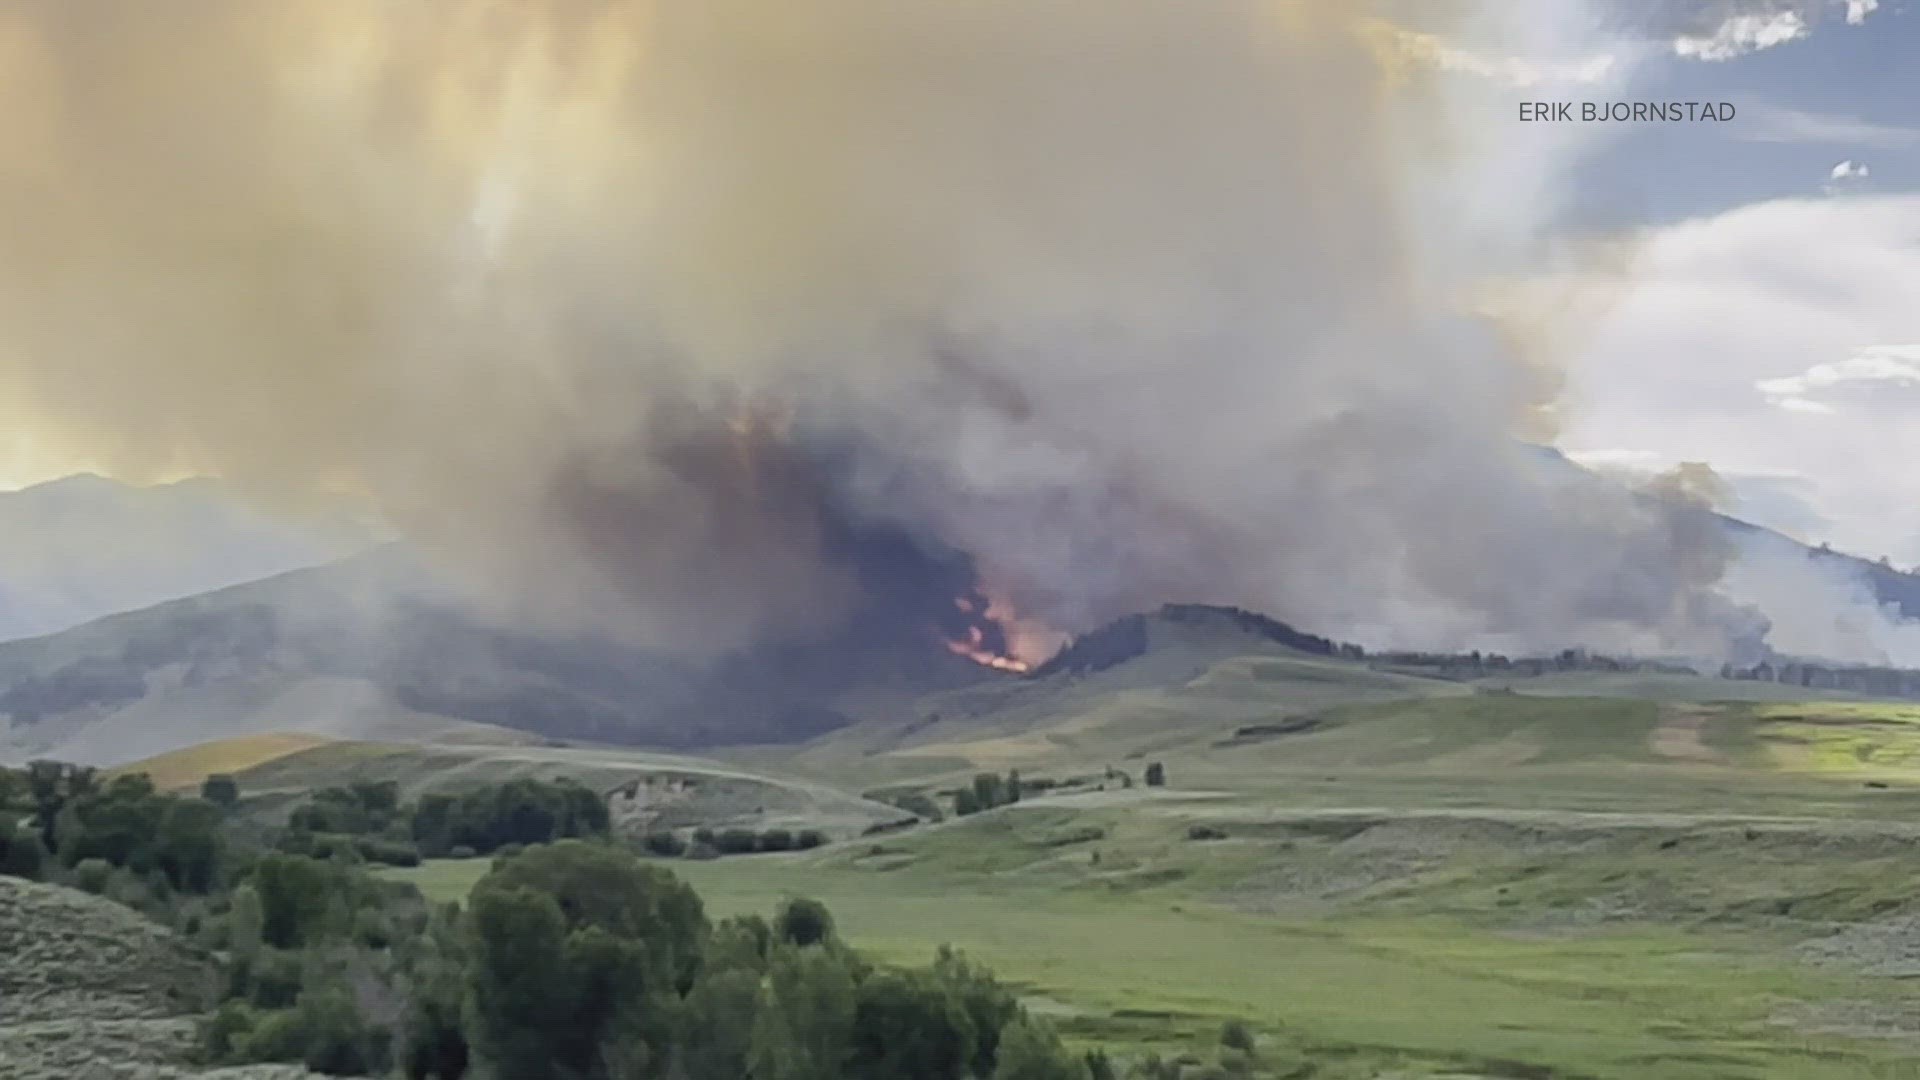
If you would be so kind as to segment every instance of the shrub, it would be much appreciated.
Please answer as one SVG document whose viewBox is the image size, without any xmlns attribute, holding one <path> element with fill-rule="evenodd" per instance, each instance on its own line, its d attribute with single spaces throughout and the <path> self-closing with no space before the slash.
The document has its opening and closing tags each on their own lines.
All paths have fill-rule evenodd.
<svg viewBox="0 0 1920 1080">
<path fill-rule="evenodd" d="M 650 854 L 663 857 L 678 857 L 685 854 L 688 847 L 687 843 L 674 833 L 669 831 L 657 831 L 646 834 L 641 845 Z"/>
<path fill-rule="evenodd" d="M 791 850 L 794 846 L 794 838 L 792 833 L 785 829 L 771 829 L 762 833 L 759 838 L 759 850 L 766 852 L 778 852 Z"/>
<path fill-rule="evenodd" d="M 409 843 L 390 841 L 373 838 L 361 837 L 354 843 L 355 851 L 367 862 L 400 867 L 413 867 L 420 865 L 421 857 L 417 848 Z"/>
<path fill-rule="evenodd" d="M 1165 770 L 1163 764 L 1159 762 L 1153 762 L 1146 767 L 1144 779 L 1146 785 L 1150 787 L 1159 787 L 1165 785 Z"/>
<path fill-rule="evenodd" d="M 88 858 L 80 861 L 74 868 L 74 886 L 83 891 L 96 895 L 104 894 L 112 878 L 113 866 L 103 858 Z"/>
<path fill-rule="evenodd" d="M 721 832 L 714 840 L 713 846 L 722 854 L 738 854 L 751 853 L 759 849 L 759 838 L 753 831 L 742 828 L 731 828 Z"/>
<path fill-rule="evenodd" d="M 0 875 L 32 879 L 39 876 L 49 856 L 39 835 L 29 829 L 23 829 L 7 818 L 0 816 Z"/>
<path fill-rule="evenodd" d="M 1218 1040 L 1223 1047 L 1251 1055 L 1255 1048 L 1254 1039 L 1248 1026 L 1242 1020 L 1235 1019 L 1224 1022 Z"/>
<path fill-rule="evenodd" d="M 447 853 L 449 858 L 456 859 L 468 859 L 475 858 L 478 854 L 473 847 L 465 845 L 455 845 Z"/>
<path fill-rule="evenodd" d="M 239 803 L 240 791 L 236 780 L 229 774 L 212 774 L 205 778 L 201 787 L 201 799 L 225 809 L 230 809 Z"/>
<path fill-rule="evenodd" d="M 808 850 L 822 846 L 828 841 L 823 832 L 817 829 L 803 829 L 795 836 L 795 846 L 801 850 Z"/>
<path fill-rule="evenodd" d="M 1226 839 L 1228 834 L 1223 830 L 1215 826 L 1203 824 L 1196 824 L 1189 827 L 1187 831 L 1187 839 L 1195 841 L 1204 841 Z"/>
<path fill-rule="evenodd" d="M 778 938 L 799 947 L 804 947 L 829 941 L 834 937 L 834 920 L 825 905 L 816 899 L 796 897 L 784 903 L 774 919 L 773 930 Z"/>
</svg>

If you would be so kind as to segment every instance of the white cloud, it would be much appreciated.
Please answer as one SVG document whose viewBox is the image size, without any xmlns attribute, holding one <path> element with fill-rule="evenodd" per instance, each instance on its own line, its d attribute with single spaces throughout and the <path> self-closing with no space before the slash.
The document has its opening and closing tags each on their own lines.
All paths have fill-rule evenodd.
<svg viewBox="0 0 1920 1080">
<path fill-rule="evenodd" d="M 1829 173 L 1830 179 L 1837 181 L 1852 179 L 1865 178 L 1870 175 L 1870 170 L 1865 164 L 1850 160 L 1846 160 L 1835 165 Z"/>
<path fill-rule="evenodd" d="M 1799 375 L 1759 380 L 1754 385 L 1774 405 L 1792 410 L 1832 414 L 1837 411 L 1835 402 L 1829 399 L 1852 390 L 1920 387 L 1920 345 L 1870 347 L 1842 361 L 1814 364 Z"/>
<path fill-rule="evenodd" d="M 1842 12 L 1847 25 L 1861 25 L 1879 6 L 1878 0 L 1747 0 L 1743 2 L 1693 6 L 1695 17 L 1677 30 L 1671 41 L 1672 51 L 1679 56 L 1705 61 L 1724 61 L 1802 39 L 1810 35 L 1817 24 L 1834 12 Z"/>
<path fill-rule="evenodd" d="M 1705 460 L 1721 473 L 1804 477 L 1806 501 L 1831 526 L 1820 539 L 1872 556 L 1889 554 L 1902 564 L 1920 562 L 1920 472 L 1910 468 L 1920 449 L 1920 304 L 1920 196 L 1865 196 L 1840 200 L 1798 199 L 1759 204 L 1657 230 L 1642 241 L 1624 284 L 1614 281 L 1610 305 L 1581 336 L 1579 349 L 1570 355 L 1563 446 L 1640 449 L 1663 462 Z"/>
<path fill-rule="evenodd" d="M 1797 11 L 1787 10 L 1765 15 L 1737 15 L 1727 19 L 1705 35 L 1682 34 L 1674 39 L 1672 46 L 1676 55 L 1707 61 L 1722 61 L 1803 38 L 1810 32 L 1807 22 Z"/>
</svg>

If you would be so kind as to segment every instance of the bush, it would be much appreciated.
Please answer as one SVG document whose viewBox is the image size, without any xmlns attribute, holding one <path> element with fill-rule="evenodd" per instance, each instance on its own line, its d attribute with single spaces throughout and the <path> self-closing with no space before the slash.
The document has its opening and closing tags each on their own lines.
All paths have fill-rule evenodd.
<svg viewBox="0 0 1920 1080">
<path fill-rule="evenodd" d="M 935 800 L 924 793 L 915 791 L 902 794 L 892 799 L 890 803 L 900 809 L 927 820 L 936 822 L 942 820 L 944 816 Z"/>
<path fill-rule="evenodd" d="M 659 831 L 647 834 L 642 841 L 642 846 L 648 853 L 663 857 L 678 857 L 685 854 L 688 847 L 687 843 L 674 833 L 667 831 Z"/>
<path fill-rule="evenodd" d="M 80 861 L 74 868 L 73 886 L 83 891 L 96 895 L 104 894 L 112 878 L 114 867 L 103 858 L 88 858 Z"/>
<path fill-rule="evenodd" d="M 759 837 L 751 830 L 740 828 L 733 828 L 722 831 L 714 840 L 713 846 L 722 854 L 738 854 L 751 853 L 759 849 Z"/>
<path fill-rule="evenodd" d="M 791 850 L 794 846 L 794 837 L 790 831 L 783 829 L 771 829 L 762 833 L 759 838 L 759 850 L 765 852 L 778 852 Z"/>
<path fill-rule="evenodd" d="M 229 774 L 212 774 L 204 779 L 200 794 L 202 799 L 224 809 L 230 809 L 239 803 L 240 791 L 236 780 Z"/>
<path fill-rule="evenodd" d="M 808 850 L 822 846 L 828 841 L 823 832 L 817 829 L 803 829 L 795 836 L 795 846 L 800 850 Z"/>
<path fill-rule="evenodd" d="M 1204 824 L 1196 824 L 1189 827 L 1187 831 L 1187 839 L 1195 841 L 1205 841 L 1227 839 L 1227 832 L 1217 827 Z"/>
<path fill-rule="evenodd" d="M 1226 1021 L 1222 1027 L 1218 1042 L 1224 1047 L 1251 1055 L 1255 1048 L 1254 1039 L 1248 1026 L 1242 1021 L 1235 1019 Z"/>
<path fill-rule="evenodd" d="M 48 853 L 39 835 L 29 829 L 20 828 L 5 816 L 0 816 L 0 875 L 32 879 L 38 878 L 48 858 Z"/>
<path fill-rule="evenodd" d="M 826 906 L 818 900 L 797 897 L 787 901 L 777 913 L 773 926 L 773 932 L 780 939 L 798 947 L 804 947 L 830 941 L 834 936 L 834 921 Z"/>
<path fill-rule="evenodd" d="M 355 841 L 354 848 L 358 855 L 367 862 L 400 867 L 417 867 L 421 861 L 420 852 L 413 844 L 363 837 Z"/>
<path fill-rule="evenodd" d="M 1150 787 L 1159 787 L 1165 785 L 1165 772 L 1163 764 L 1159 762 L 1153 762 L 1146 767 L 1144 779 L 1146 785 Z"/>
<path fill-rule="evenodd" d="M 476 849 L 466 845 L 454 845 L 447 853 L 448 857 L 454 859 L 471 859 L 477 857 Z"/>
</svg>

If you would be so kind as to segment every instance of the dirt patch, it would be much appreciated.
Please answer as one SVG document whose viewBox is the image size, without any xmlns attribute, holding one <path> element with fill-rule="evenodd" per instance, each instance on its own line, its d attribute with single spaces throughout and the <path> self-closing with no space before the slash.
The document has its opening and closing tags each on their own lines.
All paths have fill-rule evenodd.
<svg viewBox="0 0 1920 1080">
<path fill-rule="evenodd" d="M 1799 1002 L 1776 1011 L 1769 1019 L 1770 1023 L 1809 1034 L 1860 1038 L 1920 1041 L 1920 1020 L 1907 1007 L 1883 1002 L 1848 1000 L 1819 1002 Z"/>
<path fill-rule="evenodd" d="M 1660 757 L 1676 760 L 1703 762 L 1720 762 L 1725 760 L 1724 755 L 1704 743 L 1702 737 L 1708 720 L 1715 712 L 1698 706 L 1668 706 L 1661 722 L 1649 735 L 1650 748 Z"/>
<path fill-rule="evenodd" d="M 1920 915 L 1903 915 L 1894 917 L 1849 925 L 1830 935 L 1803 943 L 1797 950 L 1808 960 L 1827 966 L 1840 967 L 1870 975 L 1893 977 L 1920 977 Z"/>
</svg>

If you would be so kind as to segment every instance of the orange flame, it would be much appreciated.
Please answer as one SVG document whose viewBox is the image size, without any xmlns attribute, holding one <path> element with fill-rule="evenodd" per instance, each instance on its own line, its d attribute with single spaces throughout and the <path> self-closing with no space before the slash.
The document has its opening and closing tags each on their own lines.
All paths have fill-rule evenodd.
<svg viewBox="0 0 1920 1080">
<path fill-rule="evenodd" d="M 1065 644 L 1066 636 L 1038 621 L 1020 616 L 1001 593 L 988 589 L 984 591 L 984 600 L 974 596 L 961 596 L 954 599 L 956 609 L 974 619 L 962 637 L 946 639 L 944 644 L 950 652 L 987 667 L 1018 674 L 1027 674 Z M 999 652 L 990 647 L 986 627 L 997 629 L 996 638 L 1005 645 Z"/>
</svg>

